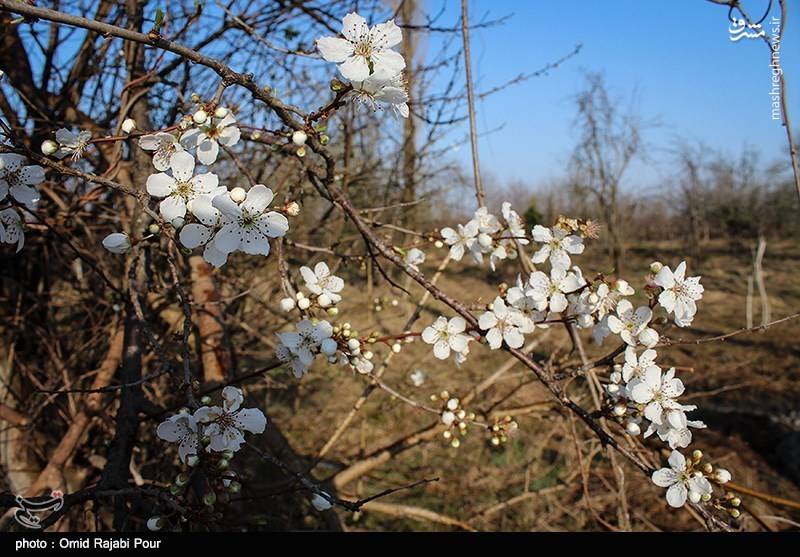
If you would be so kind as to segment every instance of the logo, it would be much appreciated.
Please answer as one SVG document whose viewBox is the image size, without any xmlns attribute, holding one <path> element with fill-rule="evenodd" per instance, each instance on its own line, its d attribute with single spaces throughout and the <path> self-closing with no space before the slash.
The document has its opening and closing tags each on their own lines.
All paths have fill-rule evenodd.
<svg viewBox="0 0 800 557">
<path fill-rule="evenodd" d="M 63 492 L 56 490 L 51 492 L 49 498 L 43 499 L 39 498 L 35 501 L 25 498 L 20 495 L 15 496 L 15 500 L 18 506 L 14 512 L 14 519 L 23 526 L 30 529 L 41 529 L 40 519 L 38 513 L 49 511 L 55 512 L 60 510 L 63 506 L 64 500 Z"/>
<path fill-rule="evenodd" d="M 731 41 L 736 42 L 743 38 L 754 39 L 766 36 L 766 33 L 762 27 L 761 23 L 752 23 L 748 24 L 744 19 L 739 18 L 737 19 L 732 19 L 729 25 L 728 29 Z"/>
</svg>

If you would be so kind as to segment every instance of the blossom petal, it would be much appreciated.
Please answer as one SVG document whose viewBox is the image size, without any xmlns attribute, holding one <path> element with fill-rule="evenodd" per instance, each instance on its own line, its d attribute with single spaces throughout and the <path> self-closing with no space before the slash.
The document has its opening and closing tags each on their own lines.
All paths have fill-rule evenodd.
<svg viewBox="0 0 800 557">
<path fill-rule="evenodd" d="M 264 185 L 259 184 L 252 187 L 247 193 L 245 201 L 241 205 L 242 209 L 248 211 L 249 213 L 260 214 L 269 206 L 273 198 L 273 192 Z"/>
<path fill-rule="evenodd" d="M 186 182 L 190 181 L 193 175 L 195 164 L 195 159 L 191 154 L 185 151 L 175 153 L 171 158 L 170 165 L 174 178 L 179 182 Z"/>
<path fill-rule="evenodd" d="M 682 507 L 685 503 L 687 498 L 687 488 L 683 483 L 677 482 L 668 488 L 666 495 L 666 500 L 671 507 L 678 508 Z"/>
<path fill-rule="evenodd" d="M 213 164 L 217 159 L 219 150 L 219 146 L 216 140 L 204 139 L 198 144 L 196 152 L 198 160 L 205 165 Z"/>
<path fill-rule="evenodd" d="M 201 224 L 191 223 L 182 227 L 179 237 L 181 242 L 186 248 L 193 249 L 201 245 L 206 244 L 211 237 L 211 229 Z"/>
<path fill-rule="evenodd" d="M 185 216 L 186 212 L 186 204 L 183 198 L 176 196 L 169 196 L 161 201 L 159 205 L 159 209 L 162 216 L 165 220 L 170 221 L 176 218 Z"/>
<path fill-rule="evenodd" d="M 172 192 L 176 185 L 175 179 L 167 174 L 162 172 L 162 173 L 153 174 L 149 176 L 146 182 L 146 189 L 149 195 L 156 197 L 166 197 Z"/>
<path fill-rule="evenodd" d="M 343 77 L 352 81 L 363 81 L 369 77 L 369 67 L 366 60 L 363 56 L 352 56 L 342 63 L 338 67 Z"/>
<path fill-rule="evenodd" d="M 267 420 L 262 411 L 256 408 L 241 409 L 236 415 L 236 422 L 240 429 L 254 433 L 259 434 L 264 432 Z"/>
<path fill-rule="evenodd" d="M 344 62 L 347 58 L 353 56 L 354 48 L 353 44 L 346 40 L 335 37 L 324 37 L 317 39 L 316 44 L 317 48 L 324 59 L 329 62 L 338 63 Z"/>
</svg>

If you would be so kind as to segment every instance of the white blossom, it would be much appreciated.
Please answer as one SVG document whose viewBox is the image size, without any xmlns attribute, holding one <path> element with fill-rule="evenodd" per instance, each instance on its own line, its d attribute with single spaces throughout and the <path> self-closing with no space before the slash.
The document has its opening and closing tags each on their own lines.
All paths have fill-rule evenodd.
<svg viewBox="0 0 800 557">
<path fill-rule="evenodd" d="M 480 329 L 487 331 L 485 335 L 491 349 L 499 349 L 504 340 L 510 348 L 520 348 L 524 343 L 524 334 L 532 332 L 534 328 L 532 321 L 513 308 L 508 308 L 502 298 L 496 297 L 492 305 L 492 309 L 482 314 L 478 321 Z"/>
<path fill-rule="evenodd" d="M 523 283 L 521 277 L 518 277 L 516 286 L 510 287 L 506 293 L 506 299 L 509 304 L 534 323 L 545 320 L 547 315 L 548 299 L 540 296 L 532 289 L 527 284 Z"/>
<path fill-rule="evenodd" d="M 0 154 L 0 203 L 4 200 L 9 193 L 14 200 L 30 208 L 34 206 L 40 197 L 38 191 L 32 187 L 43 182 L 45 178 L 45 173 L 43 167 L 36 165 L 25 165 L 27 159 L 21 155 L 10 153 Z"/>
<path fill-rule="evenodd" d="M 215 247 L 224 253 L 231 253 L 237 250 L 250 254 L 259 254 L 267 256 L 270 251 L 269 238 L 276 238 L 284 236 L 288 230 L 288 219 L 280 213 L 266 210 L 273 198 L 273 192 L 265 186 L 260 184 L 252 187 L 247 193 L 246 199 L 240 204 L 235 203 L 228 194 L 217 195 L 213 200 L 212 205 L 218 209 L 227 221 L 215 235 L 214 240 Z"/>
<path fill-rule="evenodd" d="M 353 84 L 353 98 L 357 101 L 374 111 L 390 108 L 394 115 L 408 118 L 410 113 L 407 102 L 409 98 L 402 74 L 398 74 L 387 79 L 373 75 L 362 81 Z"/>
<path fill-rule="evenodd" d="M 647 371 L 654 368 L 656 372 L 660 373 L 661 369 L 655 365 L 656 351 L 652 349 L 645 350 L 637 356 L 636 350 L 632 346 L 628 346 L 625 351 L 625 358 L 622 370 L 622 379 L 627 383 L 634 379 L 643 379 L 646 375 Z"/>
<path fill-rule="evenodd" d="M 344 38 L 328 37 L 317 39 L 316 44 L 323 58 L 330 62 L 337 63 L 343 77 L 355 82 L 365 81 L 371 74 L 383 79 L 387 79 L 400 73 L 406 65 L 402 55 L 390 49 L 402 41 L 402 31 L 392 20 L 375 26 L 370 29 L 365 19 L 356 13 L 348 13 L 343 20 L 342 34 Z"/>
<path fill-rule="evenodd" d="M 276 357 L 285 365 L 291 369 L 296 378 L 300 378 L 308 371 L 309 365 L 305 364 L 300 358 L 300 356 L 291 350 L 284 344 L 279 344 L 276 348 Z"/>
<path fill-rule="evenodd" d="M 92 137 L 91 131 L 84 131 L 74 132 L 65 128 L 61 128 L 55 132 L 55 138 L 59 145 L 59 149 L 55 152 L 54 156 L 59 159 L 62 159 L 69 155 L 73 160 L 77 160 L 82 156 L 84 151 L 87 147 Z"/>
<path fill-rule="evenodd" d="M 158 133 L 143 136 L 139 140 L 139 145 L 142 149 L 154 152 L 153 159 L 153 164 L 156 169 L 163 172 L 170 168 L 172 157 L 175 153 L 185 151 L 177 137 L 169 133 L 163 132 L 156 132 Z"/>
<path fill-rule="evenodd" d="M 534 272 L 529 279 L 529 288 L 528 295 L 540 300 L 547 300 L 550 311 L 556 313 L 563 312 L 568 306 L 567 294 L 574 292 L 582 286 L 580 278 L 574 272 L 567 272 L 566 268 L 552 266 L 549 278 L 544 272 L 540 271 Z"/>
<path fill-rule="evenodd" d="M 667 488 L 666 499 L 669 505 L 676 508 L 682 507 L 685 503 L 689 494 L 694 494 L 692 498 L 700 500 L 698 496 L 712 493 L 712 487 L 709 481 L 698 472 L 690 472 L 687 466 L 686 459 L 680 452 L 673 450 L 668 460 L 670 467 L 657 470 L 652 475 L 652 480 L 657 486 Z"/>
<path fill-rule="evenodd" d="M 210 118 L 205 125 L 187 130 L 181 137 L 180 141 L 186 149 L 196 149 L 196 154 L 199 161 L 206 165 L 212 164 L 217 160 L 220 144 L 226 147 L 232 147 L 239 142 L 241 134 L 234 117 L 230 112 L 224 118 Z"/>
<path fill-rule="evenodd" d="M 456 316 L 448 320 L 446 317 L 439 316 L 433 324 L 425 328 L 422 333 L 422 338 L 424 342 L 434 345 L 433 351 L 436 358 L 444 360 L 449 357 L 451 350 L 457 353 L 463 352 L 467 347 L 469 340 L 468 335 L 463 334 L 466 328 L 466 322 L 461 316 Z"/>
<path fill-rule="evenodd" d="M 147 180 L 146 187 L 149 194 L 155 197 L 164 198 L 159 205 L 160 214 L 168 221 L 185 216 L 188 204 L 201 195 L 209 195 L 215 192 L 219 186 L 218 176 L 212 172 L 194 175 L 195 163 L 194 157 L 186 152 L 178 152 L 173 155 L 170 160 L 171 175 L 164 172 L 150 175 Z"/>
<path fill-rule="evenodd" d="M 656 275 L 654 281 L 656 285 L 660 286 L 664 289 L 659 296 L 658 300 L 660 305 L 669 313 L 674 315 L 674 322 L 680 327 L 685 327 L 690 325 L 697 310 L 696 301 L 701 299 L 705 288 L 700 283 L 700 276 L 685 278 L 686 262 L 682 261 L 676 268 L 674 272 L 664 265 Z"/>
<path fill-rule="evenodd" d="M 682 427 L 674 427 L 665 421 L 665 422 L 659 425 L 651 423 L 643 436 L 646 438 L 656 432 L 661 441 L 666 443 L 673 449 L 688 447 L 692 440 L 692 433 L 690 428 L 703 429 L 707 427 L 704 422 L 695 420 L 686 420 L 686 425 Z"/>
<path fill-rule="evenodd" d="M 336 303 L 341 302 L 341 297 L 338 293 L 344 288 L 344 281 L 339 277 L 331 274 L 329 267 L 324 262 L 320 262 L 315 265 L 313 272 L 309 267 L 304 266 L 300 268 L 300 272 L 304 280 L 309 291 L 318 296 L 327 296 L 331 302 Z"/>
<path fill-rule="evenodd" d="M 237 452 L 245 441 L 243 432 L 263 433 L 267 421 L 262 411 L 255 408 L 245 409 L 241 408 L 243 397 L 242 391 L 236 387 L 228 386 L 222 390 L 223 406 L 204 406 L 197 409 L 194 414 L 195 420 L 199 423 L 205 424 L 204 434 L 211 439 L 207 450 L 220 452 L 228 450 Z"/>
<path fill-rule="evenodd" d="M 671 368 L 663 374 L 655 367 L 649 367 L 642 379 L 633 379 L 628 386 L 630 397 L 634 402 L 644 405 L 644 416 L 653 423 L 660 425 L 665 421 L 673 427 L 680 428 L 686 426 L 686 417 L 684 411 L 695 407 L 682 405 L 675 400 L 684 392 L 684 386 L 681 380 L 674 377 L 675 369 Z"/>
<path fill-rule="evenodd" d="M 464 254 L 465 249 L 472 249 L 479 231 L 477 222 L 473 220 L 464 225 L 458 224 L 457 231 L 449 227 L 441 229 L 441 235 L 447 244 L 451 246 L 449 253 L 450 257 L 456 261 L 460 261 Z"/>
<path fill-rule="evenodd" d="M 170 443 L 178 443 L 178 452 L 180 460 L 185 463 L 188 455 L 197 454 L 198 440 L 198 429 L 195 417 L 185 412 L 181 412 L 168 418 L 158 426 L 156 432 L 158 437 Z"/>
<path fill-rule="evenodd" d="M 537 264 L 542 263 L 549 258 L 552 268 L 568 269 L 571 263 L 570 254 L 581 254 L 584 250 L 583 240 L 579 236 L 570 234 L 561 227 L 555 227 L 550 229 L 540 225 L 536 225 L 532 231 L 533 239 L 537 242 L 545 244 L 532 256 L 533 263 Z"/>
<path fill-rule="evenodd" d="M 315 325 L 311 320 L 305 319 L 298 323 L 294 332 L 287 332 L 277 333 L 281 343 L 289 349 L 293 354 L 297 355 L 301 363 L 307 367 L 311 365 L 315 356 L 319 351 L 321 343 L 326 339 L 332 336 L 332 327 L 329 322 L 323 320 Z"/>
<path fill-rule="evenodd" d="M 616 315 L 609 315 L 607 322 L 608 328 L 615 334 L 619 334 L 623 341 L 629 345 L 634 346 L 641 344 L 647 347 L 653 347 L 658 341 L 658 334 L 654 329 L 647 327 L 652 317 L 652 311 L 649 307 L 643 306 L 639 307 L 634 310 L 633 305 L 627 300 L 623 300 L 618 303 L 616 310 Z"/>
</svg>

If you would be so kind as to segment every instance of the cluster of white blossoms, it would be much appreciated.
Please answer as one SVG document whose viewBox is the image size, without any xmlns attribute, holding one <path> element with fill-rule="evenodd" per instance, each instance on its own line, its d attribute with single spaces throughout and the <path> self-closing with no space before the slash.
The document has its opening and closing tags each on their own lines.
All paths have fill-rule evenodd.
<svg viewBox="0 0 800 557">
<path fill-rule="evenodd" d="M 180 243 L 189 251 L 202 246 L 204 259 L 216 267 L 224 266 L 230 253 L 238 251 L 253 255 L 269 255 L 270 240 L 284 236 L 288 230 L 287 214 L 293 216 L 299 213 L 299 204 L 290 202 L 283 210 L 269 209 L 275 195 L 266 185 L 256 184 L 246 190 L 241 187 L 229 188 L 220 184 L 218 175 L 207 170 L 218 158 L 220 147 L 230 148 L 240 141 L 240 132 L 233 115 L 226 107 L 217 107 L 210 116 L 202 106 L 190 116 L 184 116 L 177 128 L 183 132 L 178 135 L 162 131 L 139 137 L 139 147 L 153 153 L 153 165 L 157 171 L 146 179 L 146 189 L 149 195 L 160 200 L 159 211 L 162 218 L 179 232 Z M 56 132 L 56 142 L 49 140 L 42 145 L 43 153 L 61 158 L 71 155 L 73 159 L 78 159 L 91 140 L 90 132 L 72 132 L 63 128 Z M 126 234 L 117 232 L 106 237 L 102 244 L 113 253 L 126 253 L 134 242 Z M 38 168 L 39 172 L 20 173 L 20 179 L 29 184 L 44 177 L 40 167 L 26 167 L 26 169 Z M 32 196 L 14 182 L 13 196 L 22 191 L 27 199 Z M 126 120 L 124 128 L 132 132 L 136 126 Z M 206 167 L 198 172 L 198 163 Z"/>
<path fill-rule="evenodd" d="M 370 27 L 364 18 L 356 13 L 348 13 L 343 20 L 341 37 L 324 37 L 317 39 L 316 45 L 322 57 L 327 61 L 337 64 L 342 77 L 350 81 L 352 89 L 352 98 L 374 110 L 389 108 L 396 114 L 406 118 L 409 116 L 408 95 L 402 74 L 406 64 L 401 54 L 391 49 L 402 42 L 402 31 L 392 20 Z"/>
<path fill-rule="evenodd" d="M 622 363 L 612 363 L 606 390 L 606 412 L 623 426 L 628 435 L 636 436 L 644 432 L 645 439 L 654 434 L 672 449 L 686 448 L 692 441 L 691 428 L 704 428 L 706 424 L 688 419 L 687 413 L 697 408 L 678 401 L 685 388 L 674 367 L 664 371 L 656 363 L 659 332 L 653 327 L 654 309 L 660 306 L 679 328 L 691 325 L 703 292 L 699 277 L 686 277 L 686 263 L 682 262 L 673 270 L 657 262 L 652 264 L 644 287 L 651 304 L 636 307 L 628 298 L 636 293 L 627 281 L 607 279 L 601 275 L 590 281 L 571 259 L 585 250 L 584 238 L 596 238 L 597 226 L 594 222 L 561 217 L 553 228 L 535 225 L 529 237 L 519 216 L 506 201 L 502 206 L 502 221 L 490 213 L 483 206 L 467 224 L 441 229 L 441 236 L 449 247 L 449 257 L 459 261 L 467 251 L 477 263 L 483 263 L 486 255 L 493 270 L 497 261 L 522 255 L 523 245 L 539 245 L 529 260 L 535 265 L 549 264 L 549 272 L 535 270 L 524 278 L 520 274 L 514 287 L 501 286 L 500 293 L 478 319 L 478 329 L 492 351 L 505 346 L 515 349 L 522 347 L 528 334 L 558 321 L 584 329 L 592 328 L 593 337 L 600 344 L 609 336 L 616 335 L 621 343 L 613 359 L 625 355 Z M 671 468 L 654 473 L 653 482 L 668 488 L 669 505 L 680 506 L 688 499 L 696 502 L 709 497 L 711 485 L 702 470 L 681 464 L 682 456 L 676 451 L 670 461 Z M 466 322 L 460 315 L 449 319 L 441 315 L 422 334 L 423 341 L 433 345 L 435 357 L 444 359 L 454 352 L 460 362 L 465 358 L 469 341 L 477 337 L 478 330 L 466 331 Z"/>
<path fill-rule="evenodd" d="M 22 206 L 31 211 L 35 209 L 40 197 L 38 190 L 33 187 L 44 182 L 45 174 L 43 167 L 36 165 L 27 165 L 27 158 L 21 155 L 10 153 L 0 154 L 0 242 L 15 245 L 17 253 L 24 247 L 24 214 L 17 210 L 13 205 Z"/>
<path fill-rule="evenodd" d="M 194 466 L 199 460 L 197 455 L 199 447 L 203 446 L 207 452 L 227 452 L 234 453 L 240 449 L 245 440 L 244 432 L 259 434 L 265 430 L 267 420 L 262 411 L 256 408 L 241 408 L 243 397 L 242 390 L 232 386 L 227 386 L 222 391 L 222 406 L 202 406 L 191 413 L 187 410 L 183 410 L 167 419 L 157 427 L 157 436 L 164 440 L 178 445 L 178 453 L 181 461 Z"/>
<path fill-rule="evenodd" d="M 276 349 L 276 356 L 298 379 L 306 374 L 318 355 L 324 357 L 328 362 L 345 366 L 360 374 L 370 374 L 375 367 L 372 362 L 373 354 L 370 350 L 364 350 L 365 345 L 377 343 L 378 333 L 374 332 L 363 340 L 349 322 L 334 324 L 317 316 L 318 313 L 333 317 L 337 316 L 339 312 L 336 306 L 342 299 L 340 292 L 344 289 L 344 280 L 333 274 L 326 263 L 318 262 L 313 269 L 304 266 L 299 269 L 308 292 L 298 291 L 294 298 L 285 298 L 280 301 L 281 309 L 286 312 L 300 311 L 301 320 L 294 325 L 294 330 L 275 334 L 280 341 Z M 399 341 L 391 345 L 394 352 L 399 352 L 401 348 Z"/>
<path fill-rule="evenodd" d="M 440 233 L 444 242 L 450 246 L 449 256 L 456 261 L 460 261 L 467 250 L 477 263 L 482 264 L 485 255 L 489 255 L 489 265 L 494 270 L 497 262 L 506 259 L 516 259 L 519 246 L 523 246 L 529 243 L 524 228 L 524 224 L 520 216 L 511 207 L 511 203 L 505 202 L 502 205 L 502 222 L 495 216 L 488 212 L 486 207 L 479 208 L 474 214 L 473 218 L 464 225 L 459 224 L 456 229 L 448 227 L 442 229 Z"/>
</svg>

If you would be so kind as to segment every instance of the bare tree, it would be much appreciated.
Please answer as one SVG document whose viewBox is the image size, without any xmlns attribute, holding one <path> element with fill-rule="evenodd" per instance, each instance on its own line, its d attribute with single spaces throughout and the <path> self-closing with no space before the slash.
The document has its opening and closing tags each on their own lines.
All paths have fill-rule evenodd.
<svg viewBox="0 0 800 557">
<path fill-rule="evenodd" d="M 632 107 L 627 110 L 609 96 L 603 75 L 589 72 L 586 76 L 586 86 L 576 97 L 577 116 L 575 121 L 580 133 L 580 137 L 571 157 L 572 187 L 578 195 L 591 194 L 598 204 L 603 219 L 608 228 L 609 250 L 617 272 L 621 272 L 624 249 L 624 242 L 619 211 L 620 185 L 632 161 L 642 154 L 642 137 L 643 123 Z"/>
</svg>

